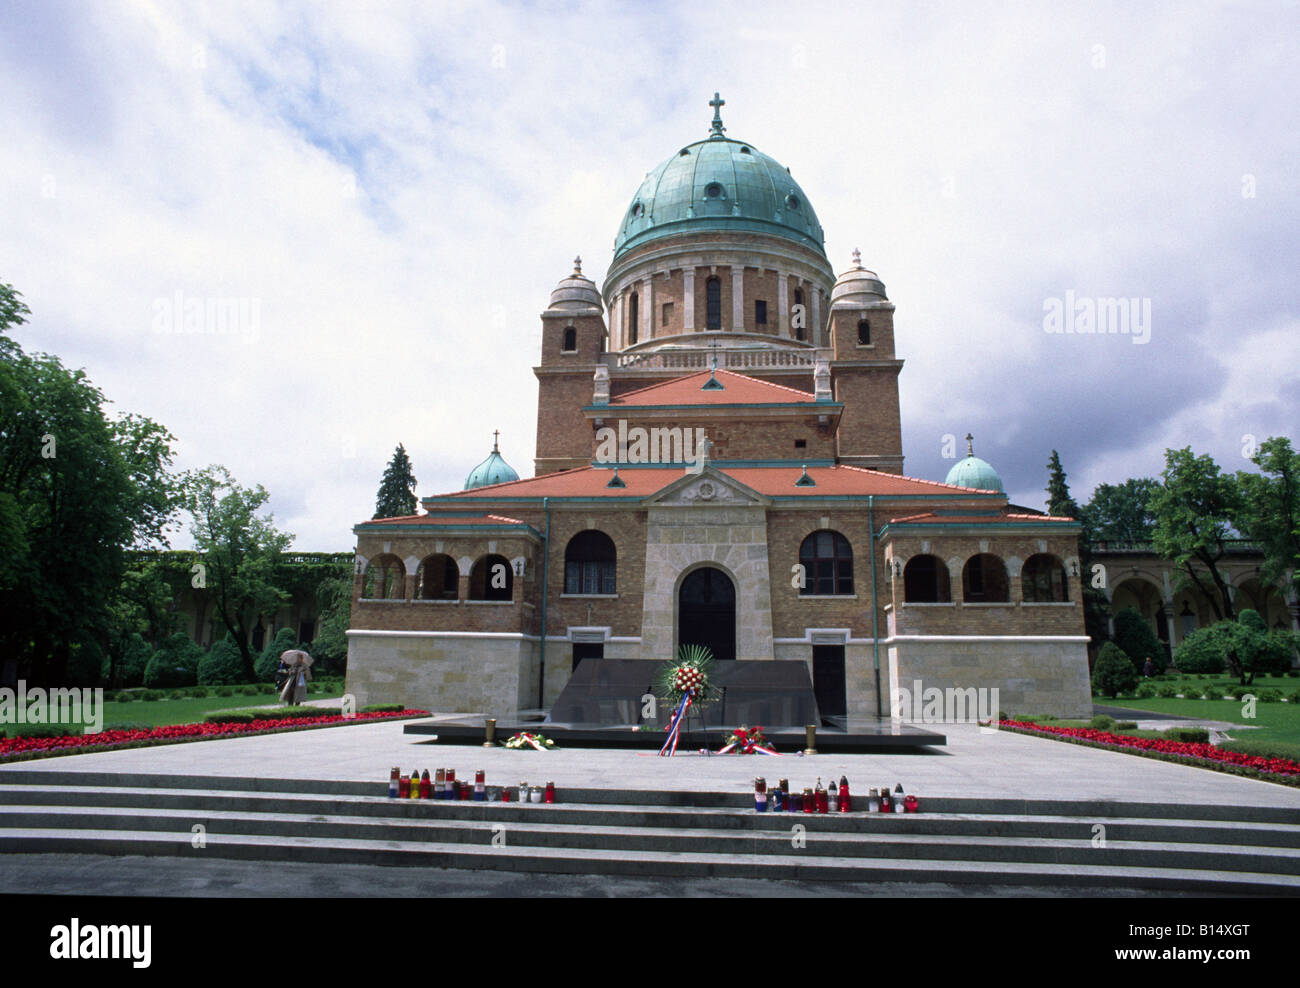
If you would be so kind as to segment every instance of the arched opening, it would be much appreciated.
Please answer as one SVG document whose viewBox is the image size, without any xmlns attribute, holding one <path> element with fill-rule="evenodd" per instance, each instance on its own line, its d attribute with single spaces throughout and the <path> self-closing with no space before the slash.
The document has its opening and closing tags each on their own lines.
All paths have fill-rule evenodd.
<svg viewBox="0 0 1300 988">
<path fill-rule="evenodd" d="M 804 576 L 804 585 L 800 591 L 801 595 L 850 595 L 854 593 L 852 549 L 847 539 L 839 532 L 824 529 L 809 534 L 802 542 L 799 556 Z"/>
<path fill-rule="evenodd" d="M 963 600 L 968 603 L 986 603 L 1009 602 L 1009 583 L 1004 562 L 998 557 L 988 553 L 983 553 L 970 557 L 963 569 Z"/>
<path fill-rule="evenodd" d="M 706 328 L 710 330 L 717 330 L 721 328 L 721 315 L 722 311 L 721 292 L 721 280 L 715 276 L 709 278 L 706 283 Z"/>
<path fill-rule="evenodd" d="M 369 599 L 405 599 L 405 570 L 403 562 L 392 554 L 382 555 L 371 561 L 366 571 L 363 587 L 362 597 Z"/>
<path fill-rule="evenodd" d="M 794 305 L 798 310 L 796 314 L 799 318 L 795 319 L 794 323 L 795 339 L 802 341 L 804 338 L 804 324 L 806 320 L 806 313 L 803 308 L 804 304 L 804 295 L 802 289 L 796 288 L 794 291 Z"/>
<path fill-rule="evenodd" d="M 951 603 L 950 577 L 947 566 L 943 561 L 932 555 L 918 555 L 910 559 L 904 568 L 904 602 L 909 603 Z"/>
<path fill-rule="evenodd" d="M 628 315 L 628 339 L 630 344 L 635 344 L 638 338 L 639 316 L 639 300 L 636 292 L 632 292 L 629 298 Z"/>
<path fill-rule="evenodd" d="M 857 327 L 858 345 L 865 346 L 871 344 L 870 327 L 869 319 L 860 319 Z"/>
<path fill-rule="evenodd" d="M 576 328 L 571 326 L 564 329 L 562 349 L 566 352 L 573 352 L 577 350 L 576 339 Z"/>
<path fill-rule="evenodd" d="M 415 594 L 416 599 L 433 600 L 457 600 L 459 596 L 459 570 L 457 564 L 448 554 L 433 554 L 422 560 L 417 570 Z"/>
<path fill-rule="evenodd" d="M 1037 603 L 1064 602 L 1069 601 L 1066 569 L 1060 558 L 1050 554 L 1035 554 L 1027 559 L 1022 569 L 1022 594 L 1024 602 Z"/>
<path fill-rule="evenodd" d="M 513 571 L 508 561 L 502 555 L 490 554 L 482 557 L 473 564 L 470 576 L 469 599 L 484 601 L 512 601 L 513 583 Z"/>
<path fill-rule="evenodd" d="M 689 573 L 682 581 L 678 594 L 678 645 L 702 645 L 710 649 L 716 660 L 735 660 L 736 626 L 735 588 L 730 578 L 720 568 L 705 566 Z"/>
<path fill-rule="evenodd" d="M 616 549 L 614 543 L 605 533 L 595 530 L 585 530 L 574 536 L 567 544 L 565 554 L 565 594 L 616 594 Z"/>
</svg>

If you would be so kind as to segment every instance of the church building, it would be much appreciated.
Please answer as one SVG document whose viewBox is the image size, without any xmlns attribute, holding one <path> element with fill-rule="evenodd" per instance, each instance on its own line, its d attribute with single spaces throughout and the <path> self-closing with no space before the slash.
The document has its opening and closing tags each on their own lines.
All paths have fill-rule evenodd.
<svg viewBox="0 0 1300 988">
<path fill-rule="evenodd" d="M 583 274 L 580 259 L 556 287 L 541 318 L 535 475 L 522 480 L 497 449 L 469 475 L 464 490 L 422 498 L 421 514 L 358 523 L 347 686 L 360 703 L 403 702 L 437 711 L 497 714 L 550 706 L 581 659 L 670 659 L 682 643 L 707 644 L 717 659 L 806 662 L 822 716 L 888 717 L 894 688 L 998 689 L 1003 711 L 1086 717 L 1091 709 L 1076 522 L 1012 507 L 994 469 L 969 450 L 942 482 L 904 474 L 895 311 L 882 280 L 858 256 L 837 276 L 825 254 L 822 225 L 791 170 L 748 143 L 726 136 L 716 93 L 709 135 L 677 150 L 645 176 L 618 225 L 613 258 L 600 287 Z"/>
</svg>

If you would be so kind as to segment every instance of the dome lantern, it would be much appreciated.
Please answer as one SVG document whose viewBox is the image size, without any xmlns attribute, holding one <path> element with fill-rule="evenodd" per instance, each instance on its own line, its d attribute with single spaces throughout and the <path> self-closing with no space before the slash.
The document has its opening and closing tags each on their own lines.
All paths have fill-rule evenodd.
<svg viewBox="0 0 1300 988">
<path fill-rule="evenodd" d="M 973 437 L 969 432 L 965 437 L 968 444 L 968 455 L 952 467 L 945 480 L 946 484 L 976 489 L 1006 493 L 999 475 L 991 465 L 973 454 Z"/>
<path fill-rule="evenodd" d="M 469 490 L 489 485 L 519 480 L 519 475 L 500 455 L 498 446 L 499 430 L 494 430 L 494 446 L 488 457 L 474 468 L 468 476 L 463 490 Z"/>
</svg>

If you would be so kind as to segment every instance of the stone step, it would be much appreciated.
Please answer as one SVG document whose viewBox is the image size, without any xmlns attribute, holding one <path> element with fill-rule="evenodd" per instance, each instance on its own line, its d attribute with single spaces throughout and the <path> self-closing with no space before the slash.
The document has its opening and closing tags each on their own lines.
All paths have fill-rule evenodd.
<svg viewBox="0 0 1300 988">
<path fill-rule="evenodd" d="M 791 823 L 805 830 L 763 830 L 746 833 L 706 826 L 715 815 L 702 815 L 696 826 L 685 828 L 637 827 L 501 819 L 441 818 L 397 820 L 335 814 L 314 816 L 285 812 L 261 813 L 145 808 L 133 811 L 115 807 L 29 806 L 0 806 L 0 827 L 14 830 L 109 831 L 191 833 L 193 825 L 202 824 L 209 839 L 249 835 L 489 845 L 498 832 L 517 846 L 665 852 L 683 851 L 786 855 L 798 839 L 802 855 L 865 859 L 882 858 L 1092 864 L 1162 868 L 1191 868 L 1300 875 L 1300 849 L 1184 842 L 1174 847 L 1156 841 L 1135 839 L 1123 827 L 1108 831 L 1105 845 L 1097 848 L 1087 836 L 1080 838 L 873 832 L 847 832 L 819 829 L 816 821 Z"/>
<path fill-rule="evenodd" d="M 1098 817 L 1087 815 L 966 814 L 924 812 L 917 814 L 815 814 L 757 813 L 750 809 L 711 807 L 657 808 L 624 803 L 560 803 L 552 805 L 458 801 L 393 800 L 385 797 L 294 793 L 82 786 L 0 785 L 0 807 L 17 805 L 185 812 L 194 815 L 217 813 L 286 813 L 321 816 L 347 814 L 391 821 L 455 820 L 514 823 L 520 821 L 621 827 L 687 828 L 700 826 L 744 832 L 787 832 L 796 822 L 822 832 L 843 833 L 987 836 L 1008 839 L 1043 837 L 1091 841 L 1096 823 L 1104 823 L 1108 841 L 1121 838 L 1174 844 L 1191 843 L 1300 848 L 1300 823 L 1278 824 L 1233 821 L 1208 822 L 1150 817 Z"/>
<path fill-rule="evenodd" d="M 261 835 L 206 835 L 205 847 L 193 848 L 191 834 L 125 830 L 66 830 L 0 827 L 0 851 L 12 853 L 86 853 L 124 855 L 170 855 L 276 861 L 306 861 L 556 873 L 683 877 L 734 877 L 808 881 L 848 881 L 933 882 L 1102 887 L 1115 886 L 1194 890 L 1227 894 L 1300 895 L 1300 885 L 1294 876 L 1274 873 L 1047 862 L 1025 862 L 837 857 L 815 857 L 801 851 L 757 857 L 749 853 L 681 851 L 656 852 L 510 845 L 507 830 L 505 846 L 439 842 Z"/>
<path fill-rule="evenodd" d="M 1300 809 L 1230 803 L 1188 804 L 1162 804 L 1133 801 L 1087 800 L 1041 800 L 928 796 L 921 793 L 924 812 L 932 814 L 1008 814 L 1025 816 L 1050 815 L 1096 818 L 1114 817 L 1300 824 Z M 368 797 L 387 797 L 387 781 L 316 780 L 130 773 L 74 772 L 43 769 L 0 769 L 0 791 L 9 785 L 86 786 L 97 788 L 139 788 L 172 791 L 210 791 Z M 711 807 L 753 810 L 752 789 L 729 793 L 666 789 L 654 790 L 560 788 L 561 804 L 623 804 L 641 807 Z M 855 806 L 865 810 L 865 795 L 855 792 Z M 407 800 L 417 806 L 424 801 Z"/>
</svg>

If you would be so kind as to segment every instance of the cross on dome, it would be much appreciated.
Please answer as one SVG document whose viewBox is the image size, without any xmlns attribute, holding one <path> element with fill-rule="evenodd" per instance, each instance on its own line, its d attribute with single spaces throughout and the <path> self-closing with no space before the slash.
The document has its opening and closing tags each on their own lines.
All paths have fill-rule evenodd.
<svg viewBox="0 0 1300 988">
<path fill-rule="evenodd" d="M 968 444 L 968 456 L 973 456 L 973 438 L 972 434 L 968 432 L 965 438 Z"/>
<path fill-rule="evenodd" d="M 856 246 L 852 252 L 852 258 L 855 268 L 862 269 L 860 250 Z"/>
<path fill-rule="evenodd" d="M 494 443 L 493 452 L 499 452 L 498 443 L 499 434 L 499 430 L 494 430 L 493 434 L 494 436 Z"/>
<path fill-rule="evenodd" d="M 574 275 L 581 275 L 581 259 L 580 255 L 575 257 L 574 262 Z"/>
<path fill-rule="evenodd" d="M 721 99 L 719 93 L 715 91 L 714 98 L 709 101 L 709 105 L 714 108 L 714 114 L 712 122 L 712 133 L 710 137 L 721 138 L 725 129 L 720 116 L 720 108 L 724 105 L 726 101 Z"/>
</svg>

